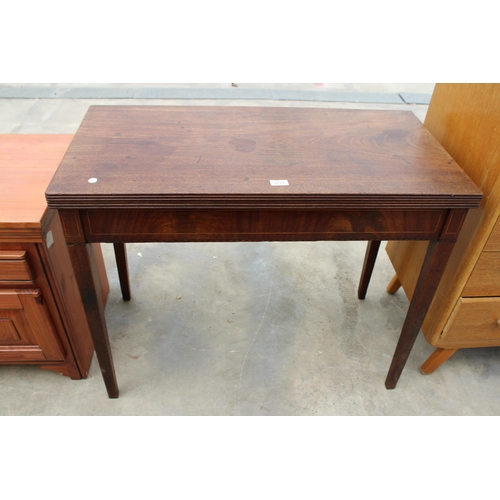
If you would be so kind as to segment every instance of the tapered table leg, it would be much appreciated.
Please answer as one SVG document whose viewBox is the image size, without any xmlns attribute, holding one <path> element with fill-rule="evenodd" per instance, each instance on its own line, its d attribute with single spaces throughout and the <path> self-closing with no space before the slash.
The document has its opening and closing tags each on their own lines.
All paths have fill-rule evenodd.
<svg viewBox="0 0 500 500">
<path fill-rule="evenodd" d="M 454 242 L 442 241 L 430 241 L 428 248 L 415 289 L 400 336 L 385 384 L 387 389 L 394 389 L 402 372 L 426 315 L 454 246 Z"/>
<path fill-rule="evenodd" d="M 99 298 L 99 284 L 97 270 L 95 263 L 93 249 L 91 244 L 69 244 L 68 249 L 76 279 L 81 296 L 83 305 L 87 318 L 97 357 L 109 398 L 118 398 L 119 392 L 113 362 L 102 302 Z"/>
<path fill-rule="evenodd" d="M 364 299 L 366 295 L 367 290 L 372 274 L 374 266 L 377 256 L 381 241 L 369 241 L 367 247 L 362 271 L 359 285 L 358 290 L 358 299 Z"/>
<path fill-rule="evenodd" d="M 131 299 L 130 284 L 128 269 L 128 260 L 127 258 L 126 247 L 124 243 L 114 243 L 113 245 L 114 249 L 118 273 L 120 285 L 122 296 L 124 301 L 128 301 Z"/>
</svg>

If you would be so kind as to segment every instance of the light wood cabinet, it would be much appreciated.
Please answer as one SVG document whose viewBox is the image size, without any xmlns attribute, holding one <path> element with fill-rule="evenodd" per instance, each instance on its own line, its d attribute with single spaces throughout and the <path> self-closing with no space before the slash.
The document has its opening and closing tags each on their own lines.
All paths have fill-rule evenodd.
<svg viewBox="0 0 500 500">
<path fill-rule="evenodd" d="M 431 373 L 460 348 L 500 346 L 500 100 L 500 84 L 438 84 L 435 88 L 424 124 L 483 192 L 484 198 L 480 208 L 469 213 L 442 280 L 422 328 L 427 341 L 437 349 L 422 366 L 422 373 Z M 412 296 L 427 242 L 388 242 L 386 249 L 397 274 L 387 288 L 393 294 L 401 285 L 408 297 Z"/>
<path fill-rule="evenodd" d="M 46 187 L 60 162 L 73 136 L 69 135 L 0 135 L 0 171 L 3 181 L 0 185 L 0 364 L 34 364 L 77 379 L 85 378 L 89 370 L 94 350 L 83 307 L 75 281 L 59 218 L 56 211 L 47 209 L 44 194 Z M 102 299 L 105 304 L 109 288 L 100 245 L 95 245 L 96 262 L 99 272 Z"/>
</svg>

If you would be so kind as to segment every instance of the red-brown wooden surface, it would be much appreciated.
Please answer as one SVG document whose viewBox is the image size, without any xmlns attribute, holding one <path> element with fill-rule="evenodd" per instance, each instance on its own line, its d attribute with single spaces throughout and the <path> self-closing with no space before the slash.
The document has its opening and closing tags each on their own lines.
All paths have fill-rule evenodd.
<svg viewBox="0 0 500 500">
<path fill-rule="evenodd" d="M 40 228 L 40 222 L 47 207 L 44 192 L 74 135 L 47 135 L 0 134 L 0 229 L 12 227 L 17 228 Z"/>
</svg>

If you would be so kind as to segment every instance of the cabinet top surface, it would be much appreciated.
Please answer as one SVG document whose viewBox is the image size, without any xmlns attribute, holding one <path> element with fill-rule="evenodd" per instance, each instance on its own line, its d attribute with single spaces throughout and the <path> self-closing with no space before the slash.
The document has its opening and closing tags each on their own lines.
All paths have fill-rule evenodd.
<svg viewBox="0 0 500 500">
<path fill-rule="evenodd" d="M 17 227 L 28 228 L 38 228 L 47 207 L 44 193 L 52 177 L 63 157 L 74 135 L 48 135 L 0 134 L 0 172 L 2 179 L 0 186 L 0 228 L 13 228 Z"/>
<path fill-rule="evenodd" d="M 67 151 L 46 193 L 49 206 L 54 208 L 153 207 L 174 207 L 255 208 L 273 206 L 312 208 L 324 207 L 379 208 L 470 208 L 478 206 L 482 194 L 412 112 L 391 111 L 266 107 L 91 106 Z"/>
</svg>

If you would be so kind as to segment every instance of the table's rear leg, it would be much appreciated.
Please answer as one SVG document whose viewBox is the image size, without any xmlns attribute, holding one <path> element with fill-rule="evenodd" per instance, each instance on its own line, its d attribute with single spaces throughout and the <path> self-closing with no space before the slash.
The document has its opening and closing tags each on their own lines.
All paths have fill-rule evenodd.
<svg viewBox="0 0 500 500">
<path fill-rule="evenodd" d="M 428 248 L 415 289 L 400 336 L 385 384 L 387 389 L 394 389 L 403 370 L 432 300 L 436 291 L 445 268 L 454 246 L 454 242 L 444 241 L 445 242 L 431 241 Z"/>
<path fill-rule="evenodd" d="M 367 247 L 362 271 L 359 285 L 358 290 L 358 299 L 364 299 L 366 295 L 367 290 L 372 274 L 374 266 L 377 256 L 381 241 L 369 241 Z"/>
<path fill-rule="evenodd" d="M 128 269 L 128 263 L 125 243 L 114 243 L 113 245 L 114 249 L 118 273 L 120 285 L 122 296 L 124 301 L 128 301 L 131 299 L 130 284 Z"/>
<path fill-rule="evenodd" d="M 71 259 L 76 281 L 78 285 L 97 357 L 107 391 L 110 398 L 117 398 L 119 394 L 105 319 L 103 305 L 101 300 L 99 300 L 99 284 L 97 270 L 95 263 L 93 249 L 91 244 L 68 244 L 68 251 Z"/>
</svg>

